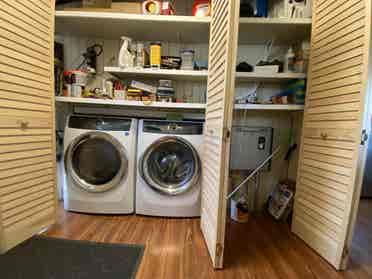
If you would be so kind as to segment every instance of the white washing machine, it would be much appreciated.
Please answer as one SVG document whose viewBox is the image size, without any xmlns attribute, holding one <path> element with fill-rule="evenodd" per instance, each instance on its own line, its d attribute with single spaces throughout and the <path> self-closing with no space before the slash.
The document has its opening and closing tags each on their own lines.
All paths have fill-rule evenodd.
<svg viewBox="0 0 372 279">
<path fill-rule="evenodd" d="M 203 139 L 203 124 L 198 122 L 176 121 L 144 120 L 139 120 L 137 154 L 138 161 L 136 191 L 136 213 L 145 215 L 171 217 L 193 217 L 200 216 L 200 185 L 201 163 L 199 156 L 202 147 Z"/>
<path fill-rule="evenodd" d="M 64 143 L 64 156 L 67 181 L 64 191 L 64 208 L 67 210 L 88 213 L 111 214 L 128 214 L 134 212 L 134 199 L 136 167 L 136 142 L 138 121 L 134 119 L 111 117 L 73 115 L 68 118 L 65 130 Z"/>
</svg>

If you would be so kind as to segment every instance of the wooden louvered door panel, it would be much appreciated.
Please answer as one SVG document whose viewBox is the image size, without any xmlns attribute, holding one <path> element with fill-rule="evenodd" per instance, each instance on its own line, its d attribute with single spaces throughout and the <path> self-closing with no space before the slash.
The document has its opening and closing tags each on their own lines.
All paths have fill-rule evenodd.
<svg viewBox="0 0 372 279">
<path fill-rule="evenodd" d="M 219 0 L 213 0 L 212 5 L 213 12 L 211 24 L 209 54 L 209 71 L 207 93 L 207 100 L 206 117 L 204 137 L 204 148 L 202 156 L 202 162 L 203 168 L 202 173 L 201 226 L 213 264 L 215 268 L 222 268 L 223 264 L 223 257 L 226 213 L 226 200 L 228 180 L 230 140 L 227 131 L 230 131 L 232 123 L 233 104 L 235 81 L 235 69 L 237 50 L 237 36 L 239 24 L 239 1 Z"/>
<path fill-rule="evenodd" d="M 353 208 L 352 203 L 359 191 L 360 186 L 357 180 L 358 172 L 358 162 L 363 155 L 360 151 L 360 147 L 367 87 L 369 60 L 371 9 L 370 0 L 352 0 L 348 1 L 328 0 L 314 0 L 311 50 L 306 105 L 304 115 L 303 131 L 295 203 L 293 223 L 292 230 L 337 269 L 343 268 L 341 264 L 347 253 L 347 241 Z"/>
<path fill-rule="evenodd" d="M 56 193 L 54 106 L 54 14 L 54 1 L 48 0 L 0 0 L 0 7 L 0 253 L 5 252 L 55 222 L 57 204 Z"/>
</svg>

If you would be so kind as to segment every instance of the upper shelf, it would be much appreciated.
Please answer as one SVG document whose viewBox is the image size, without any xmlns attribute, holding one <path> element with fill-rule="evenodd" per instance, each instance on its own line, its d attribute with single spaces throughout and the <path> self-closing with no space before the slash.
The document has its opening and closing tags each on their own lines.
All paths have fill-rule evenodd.
<svg viewBox="0 0 372 279">
<path fill-rule="evenodd" d="M 304 109 L 304 105 L 288 104 L 235 104 L 234 108 L 237 110 L 272 110 L 276 111 L 280 110 L 289 111 L 303 111 Z"/>
<path fill-rule="evenodd" d="M 123 69 L 119 67 L 105 67 L 104 71 L 112 74 L 121 78 L 134 78 L 138 77 L 153 78 L 168 78 L 176 80 L 207 80 L 208 75 L 208 71 L 193 71 L 177 70 L 155 69 Z M 307 74 L 299 73 L 283 73 L 263 74 L 252 72 L 237 72 L 236 77 L 238 81 L 256 81 L 277 82 L 286 81 L 294 79 L 305 79 Z"/>
<path fill-rule="evenodd" d="M 155 40 L 173 42 L 204 43 L 208 43 L 209 37 L 209 29 L 210 17 L 176 16 L 154 15 L 131 14 L 106 12 L 60 11 L 56 11 L 56 34 L 69 34 L 108 39 L 118 39 L 122 36 L 127 36 L 142 41 L 153 41 Z"/>
<path fill-rule="evenodd" d="M 267 18 L 240 18 L 239 35 L 239 44 L 262 44 L 274 38 L 276 44 L 288 44 L 305 39 L 310 40 L 311 28 L 311 19 L 307 18 L 303 19 Z"/>
<path fill-rule="evenodd" d="M 182 103 L 160 102 L 154 102 L 148 103 L 140 101 L 117 100 L 103 99 L 86 98 L 68 97 L 64 97 L 58 96 L 54 98 L 58 102 L 70 103 L 92 105 L 101 105 L 118 106 L 127 107 L 142 108 L 163 109 L 174 110 L 172 109 L 183 110 L 205 110 L 205 104 L 195 103 Z"/>
<path fill-rule="evenodd" d="M 56 96 L 55 101 L 57 102 L 79 104 L 88 105 L 103 105 L 114 106 L 129 107 L 143 109 L 152 109 L 175 110 L 200 111 L 205 110 L 206 105 L 199 103 L 180 103 L 158 102 L 147 103 L 140 101 L 115 100 L 86 98 L 66 97 Z M 269 110 L 296 111 L 302 111 L 305 107 L 303 105 L 287 104 L 288 105 L 276 104 L 235 104 L 235 110 Z"/>
<path fill-rule="evenodd" d="M 279 73 L 265 74 L 253 72 L 238 72 L 237 71 L 236 76 L 237 81 L 253 81 L 274 82 L 282 82 L 295 79 L 306 79 L 306 74 L 302 73 L 291 73 L 293 72 Z"/>
<path fill-rule="evenodd" d="M 69 11 L 56 11 L 56 34 L 67 34 L 107 39 L 118 39 L 122 36 L 128 36 L 141 41 L 153 41 L 155 40 L 173 42 L 202 43 L 208 44 L 209 40 L 209 35 L 210 17 L 150 15 L 118 13 L 111 12 Z M 311 28 L 311 19 L 258 18 L 240 18 L 240 24 L 239 43 L 244 44 L 262 44 L 274 38 L 276 44 L 285 44 L 310 38 Z"/>
<path fill-rule="evenodd" d="M 169 78 L 177 80 L 207 80 L 208 75 L 208 71 L 183 70 L 179 70 L 157 69 L 123 69 L 119 67 L 104 67 L 104 71 L 112 74 L 121 78 L 133 78 L 137 77 L 156 78 Z"/>
</svg>

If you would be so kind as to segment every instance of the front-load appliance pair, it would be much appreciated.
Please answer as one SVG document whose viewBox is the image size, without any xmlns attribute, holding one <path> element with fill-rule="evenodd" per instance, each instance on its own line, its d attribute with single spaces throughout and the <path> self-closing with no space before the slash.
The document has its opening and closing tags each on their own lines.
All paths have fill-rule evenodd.
<svg viewBox="0 0 372 279">
<path fill-rule="evenodd" d="M 90 213 L 121 214 L 129 214 L 135 212 L 139 214 L 155 216 L 184 217 L 200 216 L 200 180 L 201 164 L 199 156 L 202 147 L 203 135 L 203 124 L 198 122 L 178 121 L 140 120 L 138 124 L 136 119 L 86 116 L 73 115 L 69 117 L 65 131 L 65 162 L 67 181 L 64 193 L 64 205 L 67 210 Z"/>
</svg>

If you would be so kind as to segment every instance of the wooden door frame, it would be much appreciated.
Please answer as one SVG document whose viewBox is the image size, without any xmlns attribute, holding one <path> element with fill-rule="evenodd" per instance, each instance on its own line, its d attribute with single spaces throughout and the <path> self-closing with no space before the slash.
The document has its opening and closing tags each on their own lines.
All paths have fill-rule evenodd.
<svg viewBox="0 0 372 279">
<path fill-rule="evenodd" d="M 351 181 L 355 184 L 349 184 L 355 188 L 347 196 L 345 203 L 346 206 L 343 213 L 343 221 L 345 222 L 342 226 L 340 234 L 340 241 L 335 256 L 335 262 L 333 263 L 336 269 L 345 269 L 348 256 L 348 248 L 350 245 L 356 220 L 362 184 L 363 174 L 366 156 L 366 148 L 361 147 L 356 145 L 361 138 L 362 133 L 365 123 L 366 110 L 367 92 L 370 93 L 370 81 L 368 80 L 371 66 L 371 51 L 370 47 L 371 43 L 371 0 L 363 0 L 365 7 L 365 12 L 364 16 L 366 21 L 364 31 L 363 54 L 364 54 L 362 63 L 364 64 L 361 68 L 361 88 L 359 100 L 361 105 L 359 118 L 360 120 L 354 134 L 355 138 L 355 144 L 356 148 L 359 148 L 359 151 L 355 151 L 354 160 L 350 177 Z M 311 84 L 312 66 L 312 62 L 310 61 L 307 88 L 306 107 L 309 103 L 309 95 Z M 304 133 L 302 133 L 300 151 L 299 162 L 301 162 L 303 158 L 304 138 Z M 312 33 L 315 31 L 316 21 L 316 17 L 313 16 Z M 313 15 L 315 15 L 317 1 L 315 1 L 313 7 Z M 297 178 L 298 183 L 300 180 L 300 174 L 298 171 Z M 310 52 L 310 59 L 312 58 L 312 49 Z M 306 116 L 304 114 L 304 122 Z"/>
<path fill-rule="evenodd" d="M 233 1 L 229 0 L 220 1 L 214 0 L 212 3 L 212 17 L 210 33 L 209 52 L 209 61 L 216 62 L 213 68 L 208 75 L 207 103 L 205 129 L 204 133 L 206 142 L 210 136 L 216 142 L 211 148 L 207 148 L 202 157 L 206 158 L 203 162 L 203 175 L 201 185 L 201 214 L 200 227 L 205 239 L 206 244 L 214 268 L 218 269 L 223 268 L 223 260 L 225 241 L 226 222 L 227 210 L 227 196 L 229 177 L 230 133 L 232 123 L 234 103 L 236 61 L 237 59 L 240 0 Z M 205 169 L 208 164 L 215 164 L 209 174 Z M 210 105 L 217 107 L 210 111 L 214 117 L 209 117 L 209 109 Z M 213 191 L 213 199 L 210 199 L 208 191 Z"/>
<path fill-rule="evenodd" d="M 52 46 L 50 49 L 51 68 L 51 89 L 50 89 L 52 96 L 51 100 L 52 104 L 51 103 L 52 111 L 52 129 L 53 133 L 52 144 L 52 148 L 56 151 L 56 123 L 55 100 L 55 66 L 54 68 L 55 62 L 54 63 L 55 55 L 54 51 L 55 41 L 55 8 L 56 0 L 51 0 L 51 8 L 52 16 L 50 29 L 51 31 L 50 37 Z M 55 221 L 57 221 L 58 213 L 58 205 L 59 201 L 58 194 L 58 184 L 57 186 L 58 181 L 57 158 L 53 159 L 54 177 L 54 182 L 55 186 L 54 190 L 55 198 Z"/>
<path fill-rule="evenodd" d="M 359 205 L 361 197 L 365 169 L 368 150 L 368 141 L 363 145 L 360 146 L 359 155 L 358 167 L 357 167 L 355 183 L 356 187 L 353 195 L 349 223 L 347 230 L 344 251 L 340 269 L 342 270 L 347 269 L 350 254 L 349 249 L 351 245 L 355 230 L 359 209 Z M 361 115 L 363 121 L 361 121 L 361 130 L 366 129 L 368 137 L 371 137 L 371 133 L 372 131 L 370 127 L 372 114 L 372 108 L 369 106 L 372 105 L 372 44 L 371 31 L 372 25 L 368 25 L 365 32 L 370 35 L 366 35 L 365 47 L 368 48 L 368 63 L 366 63 L 364 82 L 365 94 L 364 98 L 365 100 L 365 108 Z M 370 22 L 372 19 L 372 5 L 371 0 L 367 0 L 367 9 L 369 13 Z"/>
<path fill-rule="evenodd" d="M 238 45 L 240 18 L 240 0 L 232 1 L 233 5 L 233 9 L 235 18 L 230 19 L 230 23 L 229 30 L 237 31 L 231 34 L 230 41 L 227 43 L 231 46 L 227 60 L 231 62 L 226 69 L 225 73 L 226 83 L 226 87 L 229 93 L 226 97 L 226 104 L 223 119 L 224 117 L 223 132 L 223 140 L 221 146 L 222 152 L 225 156 L 221 166 L 222 171 L 220 185 L 222 185 L 222 190 L 220 195 L 218 216 L 221 218 L 217 228 L 217 241 L 218 249 L 221 249 L 220 253 L 216 253 L 216 259 L 215 268 L 223 268 L 223 262 L 225 249 L 226 225 L 227 211 L 228 211 L 226 198 L 228 193 L 230 178 L 229 174 L 230 156 L 231 131 L 233 120 L 233 116 L 235 92 L 235 80 L 236 64 L 238 52 Z M 228 77 L 233 75 L 231 74 L 234 73 L 233 77 Z"/>
<path fill-rule="evenodd" d="M 57 180 L 56 163 L 55 151 L 56 149 L 56 140 L 55 131 L 56 125 L 55 116 L 55 94 L 54 65 L 54 47 L 55 25 L 55 0 L 51 0 L 47 1 L 40 1 L 44 3 L 36 4 L 41 13 L 45 13 L 45 19 L 51 19 L 44 27 L 49 30 L 44 32 L 46 37 L 50 40 L 49 52 L 47 49 L 44 54 L 49 55 L 49 59 L 45 59 L 45 64 L 50 63 L 49 67 L 45 67 L 42 69 L 49 69 L 49 85 L 46 84 L 45 91 L 49 90 L 50 102 L 51 111 L 49 119 L 51 123 L 50 131 L 51 129 L 51 149 L 52 171 L 51 175 L 55 176 L 51 179 L 53 189 L 54 199 L 51 196 L 51 204 L 54 203 L 54 210 L 51 210 L 48 220 L 44 217 L 36 222 L 29 223 L 27 229 L 23 228 L 16 232 L 12 232 L 11 237 L 3 238 L 4 234 L 6 230 L 2 223 L 2 203 L 0 199 L 0 253 L 4 252 L 19 243 L 29 238 L 50 226 L 52 223 L 56 222 L 58 214 Z M 22 13 L 26 13 L 33 10 L 32 8 L 26 5 L 24 1 L 19 1 L 19 6 L 22 6 Z M 20 117 L 20 115 L 14 115 L 10 113 L 3 117 Z M 41 8 L 37 5 L 42 5 L 45 7 Z M 40 116 L 35 116 L 36 120 Z M 32 217 L 31 215 L 26 218 Z M 10 21 L 9 24 L 13 24 Z"/>
</svg>

